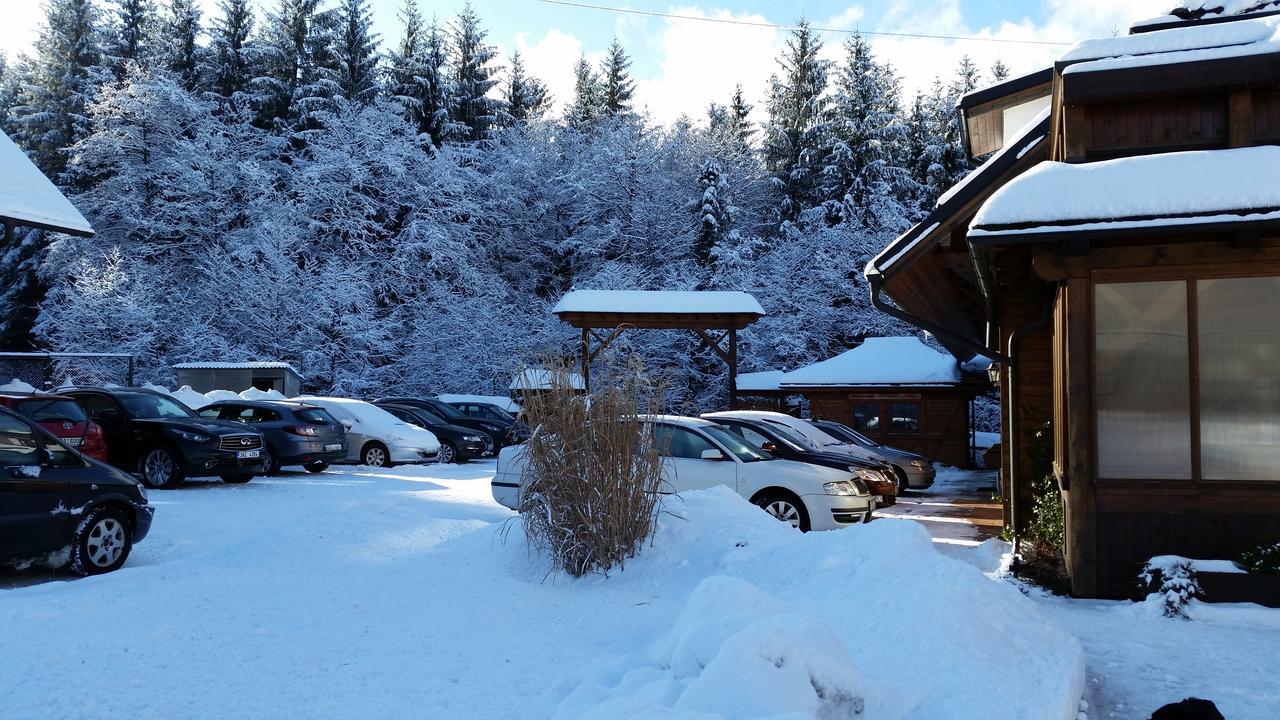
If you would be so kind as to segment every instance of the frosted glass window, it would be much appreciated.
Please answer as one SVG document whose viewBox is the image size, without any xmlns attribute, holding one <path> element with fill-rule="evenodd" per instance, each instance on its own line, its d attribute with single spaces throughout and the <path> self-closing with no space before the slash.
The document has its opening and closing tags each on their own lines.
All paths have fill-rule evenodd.
<svg viewBox="0 0 1280 720">
<path fill-rule="evenodd" d="M 1119 479 L 1191 479 L 1189 362 L 1187 292 L 1184 281 L 1095 284 L 1095 357 L 1097 392 L 1099 477 Z"/>
<path fill-rule="evenodd" d="M 1210 480 L 1280 480 L 1280 314 L 1280 277 L 1202 280 L 1197 283 L 1200 389 L 1201 477 Z"/>
</svg>

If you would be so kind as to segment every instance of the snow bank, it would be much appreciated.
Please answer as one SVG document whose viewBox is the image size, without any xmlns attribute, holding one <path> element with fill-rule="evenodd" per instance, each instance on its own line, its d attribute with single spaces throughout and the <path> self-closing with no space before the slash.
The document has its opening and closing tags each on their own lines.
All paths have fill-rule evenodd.
<svg viewBox="0 0 1280 720">
<path fill-rule="evenodd" d="M 611 290 L 574 290 L 565 294 L 551 310 L 556 314 L 567 312 L 592 313 L 658 313 L 662 314 L 707 313 L 752 314 L 764 316 L 765 312 L 757 300 L 749 293 L 737 291 L 643 291 Z"/>
<path fill-rule="evenodd" d="M 960 380 L 959 366 L 954 356 L 928 347 L 916 337 L 868 337 L 860 346 L 829 359 L 786 373 L 779 383 L 782 388 L 792 387 L 862 385 L 920 385 L 954 383 Z"/>
<path fill-rule="evenodd" d="M 286 396 L 280 392 L 274 389 L 264 391 L 257 388 L 248 388 L 238 394 L 241 399 L 248 400 L 285 400 Z"/>
<path fill-rule="evenodd" d="M 0 385 L 0 392 L 19 393 L 36 393 L 35 387 L 14 377 L 10 382 Z"/>
<path fill-rule="evenodd" d="M 1079 644 L 1011 585 L 993 582 L 974 566 L 938 554 L 924 528 L 913 522 L 878 522 L 834 532 L 801 535 L 773 521 L 725 487 L 685 494 L 667 506 L 674 515 L 664 515 L 653 543 L 617 580 L 668 586 L 684 575 L 694 587 L 670 628 L 643 651 L 627 657 L 575 689 L 559 704 L 556 719 L 631 717 L 761 718 L 766 717 L 851 717 L 865 705 L 867 718 L 1075 718 L 1084 683 L 1083 655 Z"/>
<path fill-rule="evenodd" d="M 194 391 L 190 385 L 184 385 L 176 390 L 169 392 L 169 394 L 192 409 L 198 409 L 207 405 L 213 401 L 204 394 Z"/>
</svg>

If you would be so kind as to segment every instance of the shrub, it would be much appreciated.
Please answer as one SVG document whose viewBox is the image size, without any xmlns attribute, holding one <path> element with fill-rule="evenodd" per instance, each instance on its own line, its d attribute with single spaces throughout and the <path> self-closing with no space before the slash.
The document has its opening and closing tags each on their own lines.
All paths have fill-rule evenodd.
<svg viewBox="0 0 1280 720">
<path fill-rule="evenodd" d="M 649 382 L 637 361 L 629 361 L 624 368 L 595 379 L 600 389 L 584 397 L 570 386 L 571 373 L 565 362 L 552 360 L 546 364 L 550 375 L 549 391 L 528 394 L 523 408 L 535 430 L 526 447 L 525 491 L 520 511 L 531 546 L 547 551 L 556 565 L 574 576 L 623 566 L 653 532 L 663 463 L 652 433 L 645 429 L 644 414 L 653 412 L 665 389 Z"/>
<path fill-rule="evenodd" d="M 1159 596 L 1163 606 L 1163 612 L 1166 617 L 1188 619 L 1187 606 L 1194 597 L 1201 597 L 1203 593 L 1196 577 L 1196 572 L 1190 560 L 1163 558 L 1154 558 L 1144 565 L 1139 577 L 1148 587 L 1153 583 L 1157 572 L 1162 583 L 1154 594 Z"/>
<path fill-rule="evenodd" d="M 1269 574 L 1275 574 L 1280 573 L 1280 543 L 1274 542 L 1266 542 L 1258 545 L 1242 553 L 1239 561 L 1250 573 Z"/>
</svg>

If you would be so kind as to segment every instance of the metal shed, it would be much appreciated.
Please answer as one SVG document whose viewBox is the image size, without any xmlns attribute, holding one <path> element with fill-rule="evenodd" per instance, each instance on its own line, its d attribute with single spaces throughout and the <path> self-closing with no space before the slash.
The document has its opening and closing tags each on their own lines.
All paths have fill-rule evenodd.
<svg viewBox="0 0 1280 720">
<path fill-rule="evenodd" d="M 178 386 L 188 385 L 197 392 L 205 393 L 215 390 L 227 390 L 238 392 L 251 388 L 262 390 L 276 390 L 288 397 L 301 395 L 304 376 L 289 363 L 275 361 L 270 362 L 191 362 L 174 365 Z"/>
</svg>

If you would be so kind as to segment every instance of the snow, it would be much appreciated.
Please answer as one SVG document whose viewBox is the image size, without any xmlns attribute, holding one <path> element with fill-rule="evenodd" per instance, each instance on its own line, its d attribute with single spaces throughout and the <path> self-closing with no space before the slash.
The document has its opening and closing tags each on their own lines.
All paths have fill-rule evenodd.
<svg viewBox="0 0 1280 720">
<path fill-rule="evenodd" d="M 738 374 L 736 380 L 736 386 L 739 391 L 778 391 L 780 382 L 786 371 L 764 371 Z"/>
<path fill-rule="evenodd" d="M 934 222 L 914 233 L 914 239 L 886 258 L 884 252 L 877 256 L 866 267 L 864 274 L 869 275 L 875 272 L 885 270 L 918 244 L 924 238 L 929 236 L 939 227 L 940 223 Z M 892 248 L 891 246 L 885 252 Z"/>
<path fill-rule="evenodd" d="M 671 314 L 720 313 L 765 315 L 764 311 L 759 302 L 749 293 L 737 291 L 628 291 L 606 290 L 574 290 L 565 294 L 552 309 L 552 313 L 648 313 Z"/>
<path fill-rule="evenodd" d="M 184 404 L 193 409 L 198 409 L 215 401 L 206 395 L 193 390 L 190 385 L 185 385 L 175 390 L 168 393 L 173 397 Z"/>
<path fill-rule="evenodd" d="M 491 462 L 461 466 L 353 468 L 259 479 L 242 486 L 195 482 L 183 489 L 149 491 L 157 510 L 153 528 L 122 570 L 104 576 L 7 588 L 0 606 L 0 657 L 6 680 L 5 714 L 15 717 L 279 717 L 654 718 L 848 717 L 862 699 L 865 717 L 878 719 L 1074 718 L 1084 679 L 1081 646 L 1015 587 L 935 551 L 924 528 L 913 522 L 878 522 L 829 533 L 800 534 L 772 520 L 724 487 L 672 499 L 652 542 L 619 573 L 575 579 L 555 574 L 527 548 L 519 521 L 490 499 Z M 136 692 L 120 692 L 121 677 L 146 679 Z"/>
<path fill-rule="evenodd" d="M 289 363 L 276 361 L 258 361 L 254 362 L 189 362 L 172 365 L 173 369 L 287 369 L 301 375 L 299 371 Z"/>
<path fill-rule="evenodd" d="M 1078 164 L 1044 161 L 996 191 L 979 210 L 972 223 L 971 236 L 1005 231 L 991 229 L 993 225 L 1024 224 L 1035 226 L 1095 220 L 1104 226 L 1192 223 L 1226 215 L 1235 221 L 1271 217 L 1280 206 L 1280 147 L 1262 146 L 1243 148 L 1169 153 Z M 1078 230 L 1079 224 L 1067 229 Z"/>
<path fill-rule="evenodd" d="M 1203 12 L 1202 18 L 1208 20 L 1217 19 L 1260 12 L 1266 12 L 1280 10 L 1280 3 L 1273 0 L 1182 0 L 1173 10 L 1196 12 Z M 1130 28 L 1138 28 L 1169 23 L 1196 22 L 1193 20 L 1187 20 L 1172 13 L 1132 23 Z"/>
<path fill-rule="evenodd" d="M 1187 558 L 1175 555 L 1162 555 L 1151 558 L 1147 564 L 1149 568 L 1165 572 L 1176 565 L 1186 565 L 1196 572 L 1207 572 L 1220 573 L 1243 574 L 1248 572 L 1231 560 L 1208 560 Z"/>
<path fill-rule="evenodd" d="M 507 396 L 466 394 L 442 393 L 437 396 L 442 402 L 451 403 L 473 403 L 494 405 L 512 414 L 518 414 L 522 409 L 520 405 Z"/>
<path fill-rule="evenodd" d="M 868 337 L 860 346 L 829 359 L 787 373 L 780 382 L 781 388 L 796 387 L 864 385 L 927 385 L 956 383 L 960 381 L 959 367 L 955 358 L 949 354 L 930 348 L 917 338 L 909 337 Z"/>
<path fill-rule="evenodd" d="M 15 225 L 22 226 L 33 223 L 69 232 L 93 234 L 94 230 L 86 219 L 5 133 L 0 130 L 0 219 L 11 220 Z"/>
<path fill-rule="evenodd" d="M 10 382 L 0 385 L 0 392 L 28 394 L 37 392 L 35 387 L 14 377 Z"/>
<path fill-rule="evenodd" d="M 1280 17 L 1266 17 L 1200 26 L 1194 25 L 1120 37 L 1095 39 L 1081 43 L 1067 53 L 1062 60 L 1085 60 L 1064 68 L 1063 76 L 1080 73 L 1172 64 L 1250 56 L 1280 52 Z"/>
<path fill-rule="evenodd" d="M 515 391 L 544 390 L 549 389 L 554 375 L 548 368 L 526 368 L 511 381 L 509 389 Z M 580 373 L 567 373 L 565 377 L 572 389 L 577 390 L 585 389 L 584 379 Z"/>
<path fill-rule="evenodd" d="M 257 388 L 249 388 L 239 393 L 239 397 L 245 400 L 283 400 L 287 399 L 285 395 L 278 390 L 272 389 L 264 391 Z"/>
<path fill-rule="evenodd" d="M 1013 139 L 996 152 L 980 166 L 957 183 L 940 195 L 936 205 L 943 205 L 977 178 L 982 176 L 998 163 L 999 159 L 1011 152 L 1016 148 L 1020 148 L 1015 157 L 1020 159 L 1027 152 L 1044 140 L 1046 136 L 1042 133 L 1034 137 L 1036 129 L 1048 119 L 1051 108 L 1047 106 L 1040 110 L 1014 134 Z"/>
<path fill-rule="evenodd" d="M 990 448 L 995 444 L 1001 442 L 1001 438 L 1000 433 L 978 431 L 974 433 L 975 437 L 975 447 L 982 449 Z"/>
</svg>

